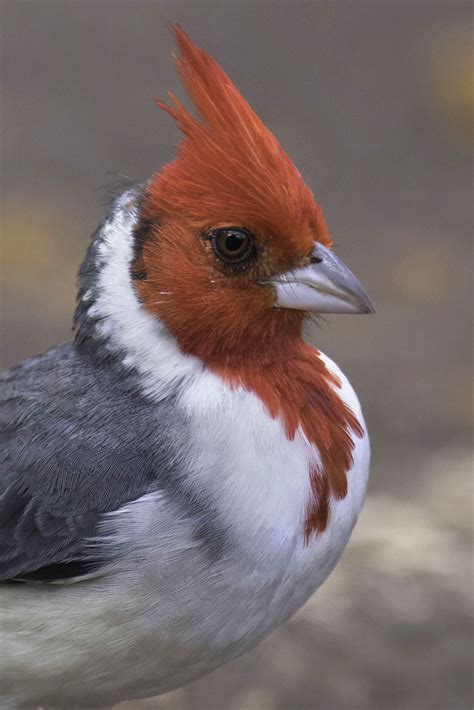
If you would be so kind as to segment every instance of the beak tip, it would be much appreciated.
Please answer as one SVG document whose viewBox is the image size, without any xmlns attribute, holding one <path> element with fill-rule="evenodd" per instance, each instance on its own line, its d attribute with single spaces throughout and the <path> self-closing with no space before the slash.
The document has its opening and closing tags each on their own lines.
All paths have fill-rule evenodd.
<svg viewBox="0 0 474 710">
<path fill-rule="evenodd" d="M 375 314 L 375 308 L 362 285 L 354 275 L 332 251 L 319 243 L 315 243 L 312 254 L 314 258 L 309 265 L 293 269 L 265 282 L 273 282 L 276 293 L 274 305 L 278 307 L 301 310 L 310 313 L 325 314 Z"/>
<path fill-rule="evenodd" d="M 353 289 L 354 298 L 353 302 L 358 308 L 357 312 L 361 314 L 368 315 L 372 315 L 376 313 L 375 307 L 364 288 L 360 284 L 357 280 L 356 283 L 356 288 Z"/>
<path fill-rule="evenodd" d="M 376 314 L 376 310 L 373 304 L 369 301 L 365 304 L 364 303 L 363 309 L 361 312 L 366 315 L 372 315 Z"/>
</svg>

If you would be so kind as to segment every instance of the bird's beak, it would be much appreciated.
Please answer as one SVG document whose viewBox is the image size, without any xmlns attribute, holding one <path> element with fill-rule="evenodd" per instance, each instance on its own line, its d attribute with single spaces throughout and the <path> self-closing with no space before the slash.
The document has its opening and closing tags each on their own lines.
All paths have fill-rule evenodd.
<svg viewBox="0 0 474 710">
<path fill-rule="evenodd" d="M 295 309 L 316 313 L 353 314 L 370 314 L 376 312 L 366 292 L 356 277 L 332 251 L 319 243 L 315 242 L 311 256 L 311 263 L 304 267 L 294 269 L 267 279 L 264 282 L 272 284 L 276 293 L 275 306 L 280 308 Z"/>
</svg>

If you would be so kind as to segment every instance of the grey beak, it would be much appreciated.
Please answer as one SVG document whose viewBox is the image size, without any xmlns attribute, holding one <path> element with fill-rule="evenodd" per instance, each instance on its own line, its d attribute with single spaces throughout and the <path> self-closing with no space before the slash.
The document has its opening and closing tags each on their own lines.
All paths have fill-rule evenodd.
<svg viewBox="0 0 474 710">
<path fill-rule="evenodd" d="M 305 267 L 294 269 L 265 280 L 266 283 L 272 283 L 276 293 L 275 307 L 303 310 L 316 313 L 333 313 L 370 314 L 376 312 L 366 292 L 359 281 L 343 262 L 329 249 L 315 241 L 311 257 L 311 263 Z"/>
</svg>

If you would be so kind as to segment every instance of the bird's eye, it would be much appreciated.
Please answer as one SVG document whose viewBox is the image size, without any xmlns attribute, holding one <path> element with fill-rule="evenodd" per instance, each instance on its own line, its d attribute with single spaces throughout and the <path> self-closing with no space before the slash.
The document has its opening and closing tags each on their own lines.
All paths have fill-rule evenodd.
<svg viewBox="0 0 474 710">
<path fill-rule="evenodd" d="M 241 264 L 249 260 L 256 252 L 255 243 L 252 234 L 244 228 L 230 227 L 213 230 L 206 235 L 210 238 L 214 253 L 223 261 L 230 264 Z"/>
</svg>

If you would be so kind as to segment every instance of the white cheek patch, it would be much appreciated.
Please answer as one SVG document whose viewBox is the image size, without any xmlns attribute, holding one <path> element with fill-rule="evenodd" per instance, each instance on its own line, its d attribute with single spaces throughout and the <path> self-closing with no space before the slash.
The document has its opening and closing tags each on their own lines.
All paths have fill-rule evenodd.
<svg viewBox="0 0 474 710">
<path fill-rule="evenodd" d="M 130 267 L 133 256 L 133 231 L 138 215 L 129 193 L 125 193 L 118 201 L 112 217 L 104 225 L 97 251 L 100 269 L 97 281 L 95 302 L 89 307 L 87 315 L 97 320 L 96 330 L 106 341 L 111 351 L 123 353 L 123 365 L 139 372 L 144 393 L 159 401 L 203 368 L 200 361 L 181 352 L 176 341 L 158 318 L 148 313 L 139 301 L 131 280 Z"/>
</svg>

